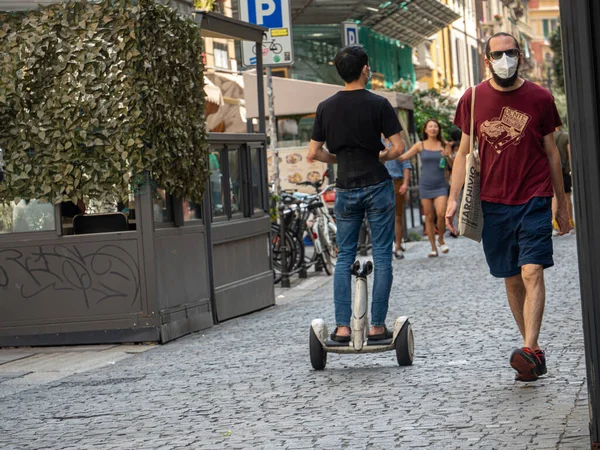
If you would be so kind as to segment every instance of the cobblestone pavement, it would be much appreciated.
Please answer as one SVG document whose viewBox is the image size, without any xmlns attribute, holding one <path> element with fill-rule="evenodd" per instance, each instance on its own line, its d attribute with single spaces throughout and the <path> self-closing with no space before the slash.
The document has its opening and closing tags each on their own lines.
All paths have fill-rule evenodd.
<svg viewBox="0 0 600 450">
<path fill-rule="evenodd" d="M 465 239 L 449 240 L 450 254 L 427 260 L 428 245 L 423 242 L 410 244 L 404 261 L 394 261 L 395 277 L 388 323 L 397 315 L 409 315 L 414 328 L 416 357 L 413 367 L 397 367 L 394 352 L 369 355 L 330 355 L 326 371 L 316 372 L 310 366 L 307 341 L 310 321 L 313 317 L 333 318 L 332 279 L 312 278 L 307 284 L 282 293 L 277 306 L 209 329 L 107 366 L 8 394 L 6 390 L 12 381 L 0 382 L 0 448 L 19 449 L 273 448 L 278 449 L 320 448 L 535 449 L 589 449 L 587 398 L 575 236 L 554 239 L 556 266 L 546 272 L 548 299 L 541 341 L 548 354 L 548 376 L 534 383 L 517 383 L 507 361 L 512 348 L 520 345 L 520 338 L 506 301 L 502 282 L 490 277 L 479 245 Z"/>
</svg>

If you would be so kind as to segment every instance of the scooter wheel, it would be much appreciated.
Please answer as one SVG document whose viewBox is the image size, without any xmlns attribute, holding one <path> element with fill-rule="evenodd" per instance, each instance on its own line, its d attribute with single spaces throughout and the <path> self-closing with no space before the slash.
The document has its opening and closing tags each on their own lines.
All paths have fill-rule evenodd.
<svg viewBox="0 0 600 450">
<path fill-rule="evenodd" d="M 327 353 L 320 342 L 311 325 L 309 336 L 309 342 L 310 358 L 312 367 L 316 370 L 322 370 L 325 368 L 327 360 Z"/>
<path fill-rule="evenodd" d="M 401 366 L 408 366 L 413 364 L 414 352 L 414 344 L 412 327 L 410 323 L 406 321 L 399 333 L 396 339 L 395 344 L 396 353 L 398 364 Z"/>
</svg>

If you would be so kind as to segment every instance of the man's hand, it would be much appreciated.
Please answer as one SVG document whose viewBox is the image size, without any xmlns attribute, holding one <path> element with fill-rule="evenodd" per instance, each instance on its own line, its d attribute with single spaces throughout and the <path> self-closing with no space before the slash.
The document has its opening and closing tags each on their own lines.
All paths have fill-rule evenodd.
<svg viewBox="0 0 600 450">
<path fill-rule="evenodd" d="M 555 219 L 558 225 L 559 229 L 559 235 L 564 235 L 569 233 L 572 229 L 569 217 L 568 209 L 566 201 L 564 201 L 560 203 L 559 202 L 555 216 Z"/>
<path fill-rule="evenodd" d="M 446 221 L 446 226 L 453 234 L 457 235 L 459 234 L 455 227 L 453 223 L 458 207 L 457 201 L 448 199 L 448 201 L 446 213 L 445 217 Z"/>
<path fill-rule="evenodd" d="M 402 196 L 403 195 L 407 192 L 408 188 L 409 187 L 407 182 L 405 182 L 400 186 L 399 191 L 399 192 Z"/>
<path fill-rule="evenodd" d="M 379 152 L 379 157 L 380 161 L 384 162 L 388 161 L 389 153 L 387 149 Z"/>
</svg>

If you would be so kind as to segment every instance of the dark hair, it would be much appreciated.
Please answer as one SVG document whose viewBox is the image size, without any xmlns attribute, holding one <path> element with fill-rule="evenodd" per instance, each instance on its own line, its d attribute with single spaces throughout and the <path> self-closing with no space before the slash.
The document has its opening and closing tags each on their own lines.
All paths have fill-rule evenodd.
<svg viewBox="0 0 600 450">
<path fill-rule="evenodd" d="M 427 125 L 431 122 L 437 123 L 438 127 L 438 134 L 436 137 L 441 143 L 444 147 L 445 141 L 442 136 L 442 128 L 440 124 L 436 119 L 430 118 L 424 124 L 422 130 L 422 139 L 423 141 L 427 140 L 428 136 L 426 132 Z"/>
<path fill-rule="evenodd" d="M 355 81 L 359 79 L 364 66 L 369 64 L 367 55 L 362 46 L 357 45 L 353 45 L 342 48 L 337 54 L 334 61 L 337 71 L 341 78 L 347 83 Z"/>
<path fill-rule="evenodd" d="M 498 32 L 491 36 L 487 41 L 485 45 L 485 54 L 486 58 L 490 59 L 490 42 L 493 38 L 500 37 L 510 37 L 514 40 L 515 44 L 515 48 L 516 48 L 521 52 L 520 44 L 516 38 L 510 34 L 505 32 Z"/>
<path fill-rule="evenodd" d="M 462 130 L 459 128 L 455 126 L 454 125 L 451 129 L 450 134 L 451 139 L 455 142 L 460 142 L 460 141 L 462 137 Z"/>
</svg>

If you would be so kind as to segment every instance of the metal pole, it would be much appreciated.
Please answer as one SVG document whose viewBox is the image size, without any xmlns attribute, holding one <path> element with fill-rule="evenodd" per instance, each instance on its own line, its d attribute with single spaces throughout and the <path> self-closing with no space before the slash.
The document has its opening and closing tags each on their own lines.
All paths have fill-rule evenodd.
<svg viewBox="0 0 600 450">
<path fill-rule="evenodd" d="M 257 61 L 257 87 L 259 123 L 259 133 L 265 133 L 266 131 L 265 121 L 264 88 L 263 56 L 262 51 L 256 53 Z M 257 47 L 262 49 L 262 41 L 256 43 Z"/>
<path fill-rule="evenodd" d="M 592 449 L 600 449 L 600 302 L 600 265 L 597 256 L 600 251 L 600 236 L 597 231 L 600 215 L 600 204 L 597 199 L 600 188 L 600 131 L 598 127 L 600 116 L 597 103 L 600 93 L 600 75 L 597 62 L 600 57 L 600 31 L 596 24 L 600 11 L 600 5 L 597 0 L 560 0 L 562 43 L 564 62 L 565 85 L 569 101 L 568 108 L 570 128 L 570 136 L 577 231 L 577 242 L 580 282 L 590 419 L 589 428 Z"/>
<path fill-rule="evenodd" d="M 280 239 L 281 261 L 281 270 L 282 274 L 281 281 L 281 286 L 284 288 L 290 288 L 291 286 L 289 275 L 287 268 L 288 251 L 285 238 L 286 234 L 286 230 L 285 205 L 279 206 L 280 216 Z"/>
<path fill-rule="evenodd" d="M 270 66 L 267 66 L 267 90 L 268 100 L 269 122 L 270 152 L 273 157 L 274 190 L 279 196 L 280 192 L 279 165 L 279 160 L 277 144 L 276 120 L 274 106 L 274 96 L 272 80 L 272 70 Z"/>
</svg>

